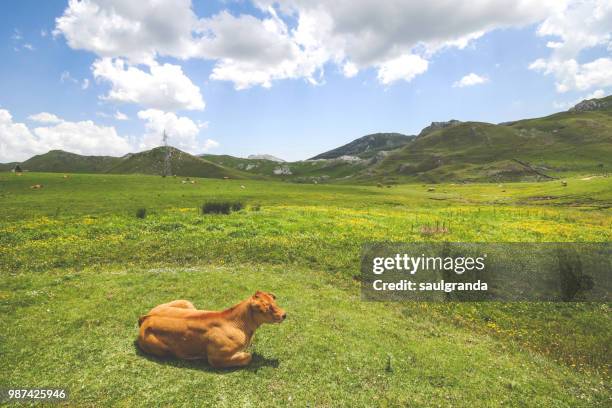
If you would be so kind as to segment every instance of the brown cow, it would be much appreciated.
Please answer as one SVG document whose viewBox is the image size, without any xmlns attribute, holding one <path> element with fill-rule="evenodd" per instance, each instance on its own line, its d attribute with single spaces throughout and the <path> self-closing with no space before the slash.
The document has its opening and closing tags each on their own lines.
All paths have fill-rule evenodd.
<svg viewBox="0 0 612 408">
<path fill-rule="evenodd" d="M 210 365 L 216 368 L 246 366 L 251 362 L 251 355 L 244 351 L 250 344 L 255 331 L 263 323 L 281 323 L 286 317 L 286 312 L 275 304 L 276 297 L 271 293 L 257 291 L 254 295 L 232 307 L 220 312 L 214 311 L 197 310 L 191 302 L 184 300 L 178 300 L 155 307 L 146 315 L 139 319 L 139 327 L 138 346 L 146 353 L 161 357 L 172 356 L 184 359 L 207 359 Z"/>
</svg>

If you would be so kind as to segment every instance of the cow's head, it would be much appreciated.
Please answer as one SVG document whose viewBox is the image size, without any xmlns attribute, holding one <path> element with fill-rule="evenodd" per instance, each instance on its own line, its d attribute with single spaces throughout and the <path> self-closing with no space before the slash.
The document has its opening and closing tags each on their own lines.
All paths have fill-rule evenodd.
<svg viewBox="0 0 612 408">
<path fill-rule="evenodd" d="M 280 323 L 287 317 L 287 313 L 276 304 L 276 297 L 273 293 L 258 291 L 250 298 L 249 305 L 255 320 L 259 323 Z"/>
</svg>

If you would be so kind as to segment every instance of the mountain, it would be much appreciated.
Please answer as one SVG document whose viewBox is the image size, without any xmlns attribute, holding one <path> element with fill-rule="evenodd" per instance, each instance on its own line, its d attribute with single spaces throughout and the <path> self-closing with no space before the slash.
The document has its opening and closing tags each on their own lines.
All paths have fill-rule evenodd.
<svg viewBox="0 0 612 408">
<path fill-rule="evenodd" d="M 569 112 L 576 112 L 599 111 L 608 111 L 612 110 L 612 95 L 606 97 L 602 98 L 596 98 L 582 101 L 570 109 L 569 108 Z"/>
<path fill-rule="evenodd" d="M 559 177 L 574 174 L 610 172 L 612 168 L 612 97 L 582 102 L 568 111 L 541 118 L 527 119 L 497 125 L 483 122 L 456 122 L 449 126 L 442 126 L 420 134 L 413 142 L 387 156 L 378 164 L 355 176 L 356 180 L 366 181 L 381 180 L 388 182 L 397 182 L 415 180 L 430 182 L 453 181 L 475 181 L 534 180 Z"/>
<path fill-rule="evenodd" d="M 158 147 L 147 151 L 126 155 L 122 157 L 100 156 L 85 156 L 59 150 L 52 150 L 47 153 L 33 157 L 20 164 L 21 169 L 29 171 L 78 173 L 105 173 L 128 174 L 136 173 L 145 174 L 161 174 L 165 155 L 169 148 L 170 154 L 170 166 L 172 175 L 197 177 L 220 178 L 224 177 L 239 178 L 251 177 L 248 174 L 213 163 L 200 157 L 197 157 L 172 147 Z"/>
<path fill-rule="evenodd" d="M 10 163 L 0 163 L 0 172 L 5 171 L 9 171 L 13 170 L 18 163 L 14 162 Z"/>
<path fill-rule="evenodd" d="M 222 166 L 211 162 L 201 157 L 195 156 L 172 147 L 158 147 L 147 151 L 126 155 L 121 161 L 106 169 L 106 173 L 117 173 L 121 174 L 130 173 L 153 174 L 161 174 L 163 169 L 164 158 L 168 149 L 170 153 L 170 164 L 172 175 L 197 177 L 216 178 L 228 177 L 235 178 L 244 178 L 245 174 Z"/>
<path fill-rule="evenodd" d="M 447 128 L 461 124 L 462 122 L 452 119 L 448 121 L 437 122 L 433 122 L 428 126 L 422 129 L 418 136 L 423 136 L 434 131 L 441 129 Z"/>
<path fill-rule="evenodd" d="M 23 170 L 47 172 L 93 173 L 103 173 L 109 168 L 121 162 L 122 158 L 107 156 L 86 156 L 59 150 L 52 150 L 44 154 L 34 156 L 19 165 Z"/>
<path fill-rule="evenodd" d="M 329 151 L 325 152 L 313 157 L 308 160 L 331 159 L 335 159 L 344 156 L 355 156 L 361 158 L 372 158 L 377 152 L 394 150 L 411 142 L 415 136 L 409 136 L 397 133 L 376 133 L 364 136 L 344 145 Z"/>
<path fill-rule="evenodd" d="M 308 183 L 331 182 L 354 183 L 378 183 L 468 181 L 515 181 L 557 178 L 580 174 L 610 173 L 612 169 L 612 95 L 604 98 L 586 100 L 567 111 L 540 118 L 527 119 L 496 124 L 481 122 L 451 120 L 446 122 L 433 122 L 416 136 L 408 136 L 395 133 L 378 133 L 365 136 L 305 161 L 288 162 L 266 155 L 258 155 L 241 158 L 225 155 L 209 155 L 194 156 L 171 147 L 162 147 L 121 157 L 97 156 L 86 156 L 55 150 L 34 157 L 20 164 L 22 170 L 62 172 L 161 174 L 164 155 L 170 149 L 172 175 L 201 177 L 259 178 Z M 0 165 L 0 170 L 11 170 L 15 163 Z"/>
<path fill-rule="evenodd" d="M 241 172 L 262 177 L 286 181 L 311 183 L 316 182 L 323 182 L 351 177 L 371 164 L 370 160 L 359 159 L 353 157 L 350 161 L 343 158 L 324 160 L 288 162 L 278 162 L 266 159 L 250 159 L 240 158 L 228 155 L 217 155 L 205 154 L 200 156 L 209 161 L 225 167 L 234 169 Z"/>
<path fill-rule="evenodd" d="M 277 162 L 285 162 L 285 160 L 276 157 L 272 155 L 266 154 L 260 154 L 258 155 L 250 155 L 249 154 L 248 159 L 255 160 L 267 160 Z"/>
</svg>

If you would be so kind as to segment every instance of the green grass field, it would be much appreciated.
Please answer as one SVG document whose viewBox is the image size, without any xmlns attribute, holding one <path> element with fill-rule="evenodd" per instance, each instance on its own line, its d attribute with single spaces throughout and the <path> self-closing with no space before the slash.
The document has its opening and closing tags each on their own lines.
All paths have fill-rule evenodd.
<svg viewBox="0 0 612 408">
<path fill-rule="evenodd" d="M 610 379 L 612 324 L 609 304 L 507 303 L 362 303 L 357 280 L 361 244 L 370 241 L 546 242 L 550 241 L 609 242 L 612 237 L 612 178 L 583 176 L 567 179 L 567 187 L 558 181 L 539 183 L 400 185 L 389 188 L 341 185 L 304 185 L 265 181 L 197 179 L 196 184 L 182 184 L 180 178 L 131 175 L 74 175 L 27 173 L 21 176 L 0 172 L 0 386 L 65 386 L 71 390 L 69 406 L 95 406 L 112 403 L 121 406 L 496 406 L 606 406 L 612 402 Z M 212 370 L 204 363 L 158 360 L 141 355 L 134 345 L 138 317 L 154 305 L 178 298 L 191 299 L 199 308 L 224 308 L 243 299 L 258 289 L 273 291 L 290 316 L 284 324 L 260 328 L 251 347 L 256 356 L 251 367 L 239 370 Z M 245 208 L 230 215 L 200 213 L 201 204 L 211 200 L 243 201 Z M 147 208 L 147 218 L 136 218 L 138 208 Z M 440 233 L 431 233 L 432 226 L 444 226 Z M 36 183 L 45 186 L 37 191 L 29 188 Z"/>
</svg>

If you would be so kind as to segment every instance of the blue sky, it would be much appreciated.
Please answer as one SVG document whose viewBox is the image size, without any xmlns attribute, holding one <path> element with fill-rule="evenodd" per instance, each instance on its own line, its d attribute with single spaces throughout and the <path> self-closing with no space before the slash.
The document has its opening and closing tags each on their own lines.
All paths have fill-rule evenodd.
<svg viewBox="0 0 612 408">
<path fill-rule="evenodd" d="M 122 154 L 159 145 L 161 130 L 168 130 L 171 144 L 188 151 L 241 156 L 265 152 L 288 160 L 305 159 L 369 133 L 394 131 L 412 135 L 431 122 L 452 119 L 494 122 L 546 115 L 567 108 L 585 97 L 609 95 L 612 85 L 612 6 L 609 1 L 459 1 L 444 15 L 445 1 L 432 1 L 430 6 L 407 0 L 371 1 L 228 1 L 216 2 L 193 1 L 121 2 L 92 0 L 81 3 L 26 1 L 3 3 L 0 25 L 0 162 L 19 160 L 57 148 L 84 154 Z"/>
</svg>

